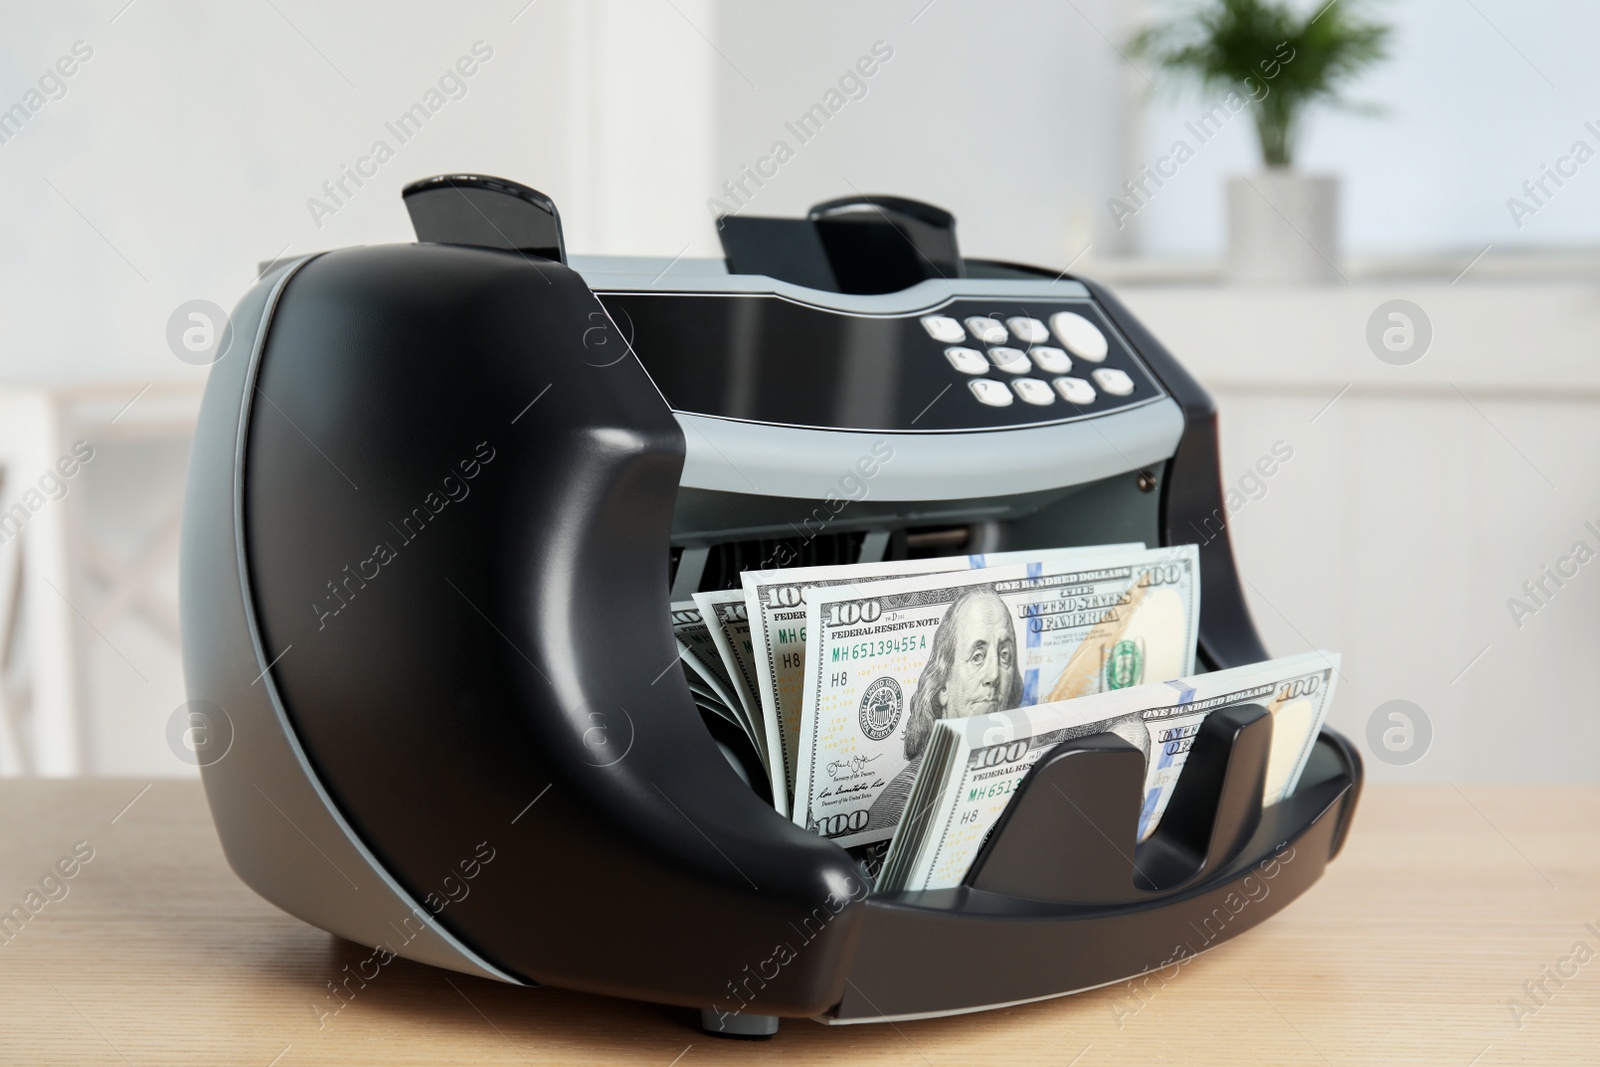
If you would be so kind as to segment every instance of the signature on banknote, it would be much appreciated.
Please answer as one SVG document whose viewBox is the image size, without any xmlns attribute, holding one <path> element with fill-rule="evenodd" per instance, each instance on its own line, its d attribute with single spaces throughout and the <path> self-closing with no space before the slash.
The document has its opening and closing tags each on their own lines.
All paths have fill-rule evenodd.
<svg viewBox="0 0 1600 1067">
<path fill-rule="evenodd" d="M 857 755 L 846 761 L 833 761 L 828 764 L 826 770 L 832 780 L 837 781 L 843 778 L 847 779 L 861 776 L 865 771 L 866 766 L 880 757 L 881 753 L 870 756 Z"/>
</svg>

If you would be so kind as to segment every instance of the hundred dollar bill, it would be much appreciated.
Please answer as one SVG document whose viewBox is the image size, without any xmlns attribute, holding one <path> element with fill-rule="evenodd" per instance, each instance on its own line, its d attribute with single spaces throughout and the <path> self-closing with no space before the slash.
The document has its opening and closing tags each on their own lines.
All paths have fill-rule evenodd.
<svg viewBox="0 0 1600 1067">
<path fill-rule="evenodd" d="M 1138 833 L 1142 841 L 1158 826 L 1199 727 L 1210 712 L 1245 703 L 1260 703 L 1273 715 L 1273 733 L 1263 799 L 1268 805 L 1284 799 L 1298 782 L 1332 700 L 1339 663 L 1338 655 L 1316 652 L 1163 683 L 1152 683 L 1064 702 L 935 723 L 923 765 L 878 880 L 880 891 L 950 888 L 961 884 L 985 841 L 1031 767 L 1062 741 L 1099 732 L 1116 732 L 1146 753 L 1147 773 Z"/>
<path fill-rule="evenodd" d="M 797 776 L 796 746 L 799 738 L 807 641 L 806 604 L 809 589 L 1019 563 L 1085 558 L 1108 552 L 1144 549 L 1141 543 L 1017 551 L 855 564 L 749 571 L 741 574 L 760 708 L 757 724 L 765 729 L 774 798 L 784 798 L 777 810 L 787 815 Z"/>
<path fill-rule="evenodd" d="M 693 593 L 693 602 L 698 607 L 740 707 L 755 729 L 757 745 L 763 764 L 767 764 L 766 733 L 763 725 L 755 663 L 744 593 L 742 589 Z"/>
<path fill-rule="evenodd" d="M 1086 694 L 1135 686 L 1150 678 L 1182 677 L 1193 672 L 1198 623 L 1199 583 L 1197 548 L 1191 546 L 1114 552 L 1093 557 L 813 589 L 808 602 L 809 655 L 805 670 L 793 821 L 846 847 L 887 838 L 894 832 L 935 721 L 1032 706 L 1059 692 Z"/>
<path fill-rule="evenodd" d="M 697 669 L 698 673 L 717 689 L 731 689 L 731 682 L 725 672 L 721 657 L 710 635 L 708 626 L 698 605 L 690 600 L 672 603 L 670 607 L 673 631 L 683 658 Z"/>
<path fill-rule="evenodd" d="M 742 708 L 733 693 L 731 682 L 724 673 L 722 659 L 710 635 L 699 609 L 691 600 L 670 604 L 672 626 L 682 660 L 688 669 L 690 688 L 699 695 L 710 698 L 710 702 L 701 704 L 738 726 L 756 744 L 754 724 L 743 719 Z"/>
<path fill-rule="evenodd" d="M 688 688 L 698 701 L 704 703 L 721 717 L 737 725 L 739 721 L 733 710 L 729 709 L 717 692 L 706 685 L 686 661 L 682 661 L 680 656 L 680 665 L 684 671 Z"/>
</svg>

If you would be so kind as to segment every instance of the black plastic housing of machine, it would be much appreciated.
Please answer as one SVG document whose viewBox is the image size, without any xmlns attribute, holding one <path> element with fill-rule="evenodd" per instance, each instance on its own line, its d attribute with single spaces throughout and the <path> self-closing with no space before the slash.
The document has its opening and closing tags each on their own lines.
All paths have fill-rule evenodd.
<svg viewBox="0 0 1600 1067">
<path fill-rule="evenodd" d="M 735 586 L 741 568 L 1124 541 L 1200 544 L 1203 584 L 1200 659 L 1208 670 L 1266 658 L 1238 586 L 1221 499 L 1214 406 L 1204 391 L 1113 295 L 1087 279 L 959 256 L 951 217 L 914 201 L 860 198 L 823 205 L 807 220 L 723 218 L 725 261 L 568 258 L 553 203 L 516 183 L 458 174 L 406 190 L 425 243 L 343 249 L 274 265 L 236 308 L 230 348 L 212 370 L 191 459 L 182 548 L 182 627 L 191 716 L 208 727 L 201 771 L 221 842 L 239 877 L 279 908 L 346 939 L 463 973 L 696 1008 L 714 1033 L 769 1035 L 782 1015 L 849 1023 L 975 1011 L 1083 990 L 1168 966 L 1260 923 L 1314 883 L 1343 843 L 1361 787 L 1361 759 L 1344 738 L 1325 730 L 1294 793 L 1264 810 L 1259 799 L 1272 718 L 1256 706 L 1213 713 L 1202 728 L 1159 831 L 1135 845 L 1143 755 L 1113 734 L 1067 741 L 1031 771 L 961 889 L 878 895 L 852 856 L 778 814 L 750 783 L 750 753 L 707 730 L 680 671 L 666 605 L 694 590 Z M 961 368 L 927 317 L 1054 320 L 1065 311 L 1093 323 L 1106 350 L 1072 359 L 1095 396 L 1023 400 L 1010 374 Z M 982 401 L 978 378 L 1012 391 L 1015 402 Z"/>
</svg>

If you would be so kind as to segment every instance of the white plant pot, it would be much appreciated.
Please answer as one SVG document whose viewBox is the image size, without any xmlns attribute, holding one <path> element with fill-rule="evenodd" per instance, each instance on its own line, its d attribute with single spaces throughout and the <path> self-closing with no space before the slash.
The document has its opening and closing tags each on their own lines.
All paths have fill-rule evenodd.
<svg viewBox="0 0 1600 1067">
<path fill-rule="evenodd" d="M 1228 237 L 1226 272 L 1229 281 L 1254 284 L 1314 284 L 1339 279 L 1339 179 L 1333 176 L 1301 174 L 1287 169 L 1270 169 L 1253 175 L 1230 178 L 1227 185 Z"/>
</svg>

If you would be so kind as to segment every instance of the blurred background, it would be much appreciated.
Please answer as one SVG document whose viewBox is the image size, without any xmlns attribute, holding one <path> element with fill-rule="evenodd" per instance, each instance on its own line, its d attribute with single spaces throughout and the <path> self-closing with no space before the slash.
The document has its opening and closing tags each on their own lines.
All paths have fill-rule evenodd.
<svg viewBox="0 0 1600 1067">
<path fill-rule="evenodd" d="M 480 3 L 101 0 L 8 7 L 0 54 L 0 632 L 0 774 L 193 775 L 168 729 L 184 699 L 177 643 L 176 547 L 189 435 L 205 378 L 170 327 L 191 300 L 232 307 L 263 261 L 327 248 L 412 239 L 399 188 L 440 171 L 497 174 L 540 188 L 560 206 L 570 252 L 717 256 L 716 211 L 795 215 L 821 199 L 875 191 L 925 199 L 955 212 L 965 253 L 1069 269 L 1107 281 L 1217 397 L 1233 540 L 1255 617 L 1275 655 L 1323 646 L 1346 657 L 1332 723 L 1360 741 L 1376 780 L 1600 780 L 1600 699 L 1591 668 L 1600 628 L 1600 367 L 1600 70 L 1588 54 L 1600 31 L 1594 4 L 1464 0 L 1290 5 L 1315 29 L 1386 26 L 1377 55 L 1334 85 L 1350 106 L 1303 109 L 1290 167 L 1264 171 L 1256 114 L 1311 69 L 1299 51 L 1230 102 L 1227 84 L 1186 78 L 1168 50 L 1133 42 L 1141 27 L 1182 27 L 1193 5 L 1111 0 L 908 0 L 761 5 L 712 0 L 498 0 Z"/>
</svg>

